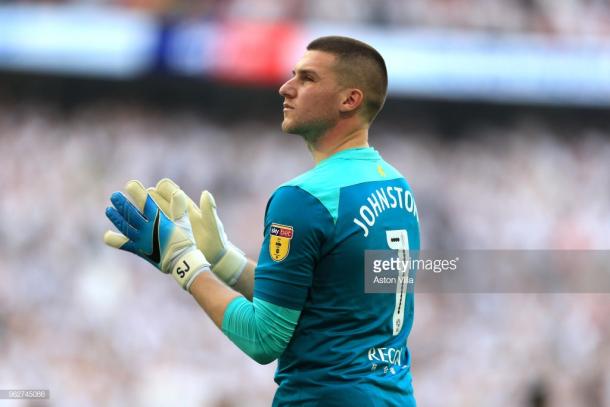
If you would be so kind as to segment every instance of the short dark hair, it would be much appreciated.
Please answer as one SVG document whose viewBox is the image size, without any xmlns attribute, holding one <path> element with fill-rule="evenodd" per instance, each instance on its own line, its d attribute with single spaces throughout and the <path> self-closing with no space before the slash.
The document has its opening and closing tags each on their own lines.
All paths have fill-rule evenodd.
<svg viewBox="0 0 610 407">
<path fill-rule="evenodd" d="M 339 36 L 324 36 L 316 39 L 309 43 L 306 50 L 315 50 L 330 53 L 336 56 L 338 61 L 337 68 L 338 79 L 341 85 L 361 88 L 364 93 L 364 106 L 363 113 L 365 118 L 371 123 L 382 108 L 387 94 L 388 76 L 384 59 L 376 49 L 365 43 L 352 38 Z"/>
</svg>

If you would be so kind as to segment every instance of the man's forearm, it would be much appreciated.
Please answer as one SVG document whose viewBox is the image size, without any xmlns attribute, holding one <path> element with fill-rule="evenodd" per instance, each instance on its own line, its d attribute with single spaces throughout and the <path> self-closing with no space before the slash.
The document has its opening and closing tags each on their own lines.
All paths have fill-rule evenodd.
<svg viewBox="0 0 610 407">
<path fill-rule="evenodd" d="M 190 292 L 201 307 L 221 330 L 222 328 L 223 318 L 228 305 L 232 301 L 241 295 L 238 292 L 229 287 L 221 281 L 211 272 L 205 272 L 198 275 L 190 288 Z"/>
<path fill-rule="evenodd" d="M 257 264 L 248 258 L 248 262 L 238 280 L 233 287 L 229 287 L 222 282 L 212 273 L 201 273 L 194 281 L 190 289 L 191 294 L 199 304 L 219 328 L 222 328 L 223 317 L 227 307 L 230 302 L 241 294 L 249 301 L 253 301 L 254 273 Z"/>
<path fill-rule="evenodd" d="M 196 277 L 191 287 L 190 292 L 206 313 L 231 341 L 255 361 L 262 364 L 267 364 L 278 358 L 284 351 L 292 336 L 300 315 L 300 311 L 286 308 L 258 299 L 251 302 L 229 287 L 216 277 L 213 273 L 203 272 Z"/>
<path fill-rule="evenodd" d="M 240 293 L 247 299 L 251 302 L 253 299 L 254 277 L 254 271 L 257 265 L 253 260 L 249 259 L 247 263 L 239 278 L 232 288 Z"/>
</svg>

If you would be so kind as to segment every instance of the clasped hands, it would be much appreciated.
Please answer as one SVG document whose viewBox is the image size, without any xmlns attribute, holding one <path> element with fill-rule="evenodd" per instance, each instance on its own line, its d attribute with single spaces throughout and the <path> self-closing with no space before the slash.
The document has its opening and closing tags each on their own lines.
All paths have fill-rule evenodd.
<svg viewBox="0 0 610 407">
<path fill-rule="evenodd" d="M 110 198 L 112 206 L 106 209 L 106 215 L 120 233 L 108 230 L 104 235 L 104 242 L 112 247 L 131 252 L 145 259 L 165 274 L 171 274 L 181 287 L 188 291 L 197 276 L 201 273 L 211 270 L 222 280 L 230 286 L 234 285 L 246 265 L 247 260 L 243 252 L 229 242 L 222 223 L 217 215 L 216 204 L 212 195 L 207 191 L 202 191 L 199 207 L 170 179 L 165 178 L 159 181 L 155 187 L 146 188 L 137 180 L 129 181 L 124 187 L 131 201 L 121 192 L 114 192 Z"/>
</svg>

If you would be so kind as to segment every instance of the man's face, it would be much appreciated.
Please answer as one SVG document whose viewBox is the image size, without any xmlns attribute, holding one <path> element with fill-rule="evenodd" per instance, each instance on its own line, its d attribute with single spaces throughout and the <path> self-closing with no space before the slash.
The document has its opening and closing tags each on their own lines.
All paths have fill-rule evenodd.
<svg viewBox="0 0 610 407">
<path fill-rule="evenodd" d="M 340 116 L 340 88 L 337 82 L 336 75 L 333 69 L 336 57 L 332 54 L 320 51 L 307 51 L 294 68 L 293 77 L 283 84 L 279 90 L 280 95 L 284 97 L 284 102 L 282 130 L 287 133 L 300 135 L 309 141 L 314 141 L 328 129 L 335 125 Z"/>
</svg>

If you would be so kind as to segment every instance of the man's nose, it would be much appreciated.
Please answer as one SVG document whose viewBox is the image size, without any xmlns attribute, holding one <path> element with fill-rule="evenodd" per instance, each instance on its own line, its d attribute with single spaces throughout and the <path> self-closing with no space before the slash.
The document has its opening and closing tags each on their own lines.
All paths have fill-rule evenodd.
<svg viewBox="0 0 610 407">
<path fill-rule="evenodd" d="M 279 94 L 284 97 L 287 98 L 292 98 L 296 96 L 296 91 L 292 85 L 292 79 L 291 79 L 287 81 L 279 88 Z"/>
</svg>

